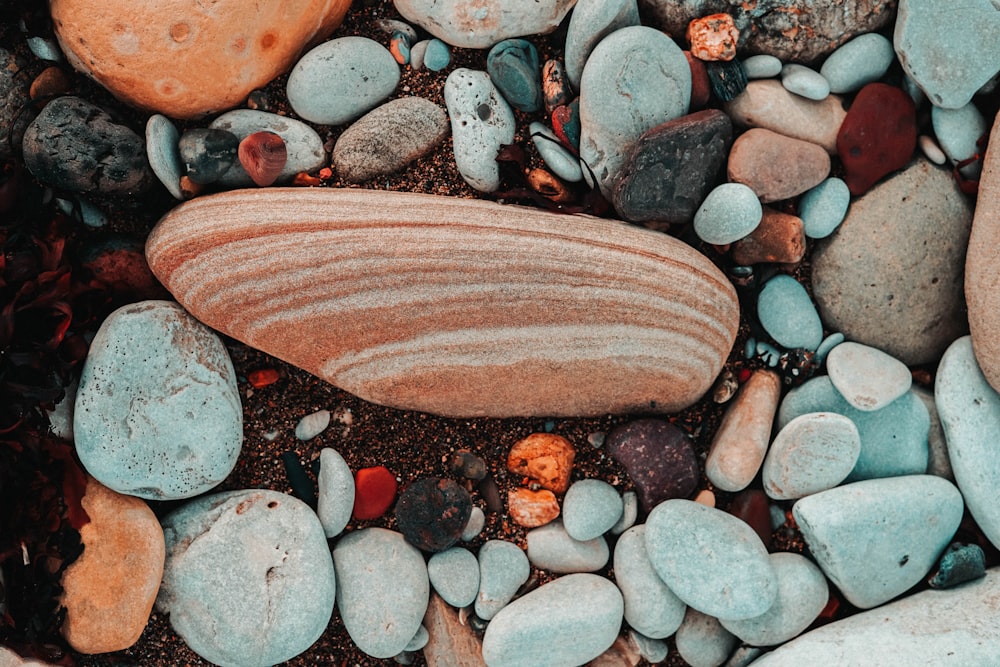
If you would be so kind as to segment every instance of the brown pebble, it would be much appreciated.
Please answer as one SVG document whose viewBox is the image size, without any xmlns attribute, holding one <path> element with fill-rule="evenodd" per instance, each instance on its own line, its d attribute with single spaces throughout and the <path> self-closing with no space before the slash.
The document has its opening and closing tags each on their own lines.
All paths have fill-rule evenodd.
<svg viewBox="0 0 1000 667">
<path fill-rule="evenodd" d="M 538 168 L 530 170 L 527 176 L 527 183 L 533 190 L 557 203 L 566 203 L 573 200 L 573 194 L 565 183 L 546 170 Z"/>
<path fill-rule="evenodd" d="M 201 194 L 204 189 L 204 185 L 196 183 L 187 176 L 186 175 L 181 177 L 180 182 L 180 187 L 182 195 L 185 199 L 191 199 Z"/>
<path fill-rule="evenodd" d="M 560 515 L 560 507 L 553 492 L 546 489 L 535 491 L 525 488 L 518 488 L 508 491 L 508 511 L 513 521 L 519 525 L 528 528 L 534 528 L 547 524 Z"/>
<path fill-rule="evenodd" d="M 432 591 L 423 623 L 428 632 L 429 638 L 423 652 L 428 667 L 487 667 L 482 658 L 481 638 L 477 637 L 472 627 L 463 621 L 458 612 Z"/>
<path fill-rule="evenodd" d="M 536 482 L 543 488 L 561 495 L 567 490 L 575 456 L 575 450 L 570 442 L 563 437 L 555 434 L 535 433 L 519 441 L 512 447 L 507 460 L 507 467 L 510 472 L 527 477 Z"/>
<path fill-rule="evenodd" d="M 704 62 L 693 56 L 690 51 L 684 51 L 684 54 L 688 61 L 691 71 L 692 80 L 690 104 L 690 108 L 692 111 L 703 108 L 708 104 L 711 94 L 711 86 L 707 70 L 705 66 Z"/>
<path fill-rule="evenodd" d="M 802 219 L 796 216 L 780 212 L 764 205 L 761 223 L 751 234 L 735 243 L 732 249 L 733 258 L 740 265 L 750 265 L 764 262 L 771 263 L 798 263 L 805 255 L 806 241 Z"/>
<path fill-rule="evenodd" d="M 283 139 L 278 134 L 267 131 L 261 131 L 250 134 L 241 141 L 238 148 L 238 155 L 240 163 L 257 186 L 265 187 L 274 183 L 280 174 L 287 160 L 287 148 Z"/>
<path fill-rule="evenodd" d="M 816 144 L 782 135 L 764 128 L 754 128 L 747 131 L 733 143 L 728 162 L 727 173 L 729 181 L 745 184 L 754 191 L 763 203 L 787 199 L 803 193 L 823 181 L 830 173 L 830 157 L 824 149 Z"/>
<path fill-rule="evenodd" d="M 701 489 L 694 499 L 694 502 L 713 508 L 716 506 L 716 498 L 714 493 L 708 489 Z"/>
<path fill-rule="evenodd" d="M 50 66 L 41 72 L 32 82 L 29 91 L 29 96 L 33 101 L 46 100 L 69 93 L 71 89 L 69 76 L 60 68 L 55 66 Z"/>
<path fill-rule="evenodd" d="M 547 116 L 551 114 L 552 110 L 559 106 L 567 105 L 572 101 L 573 95 L 563 62 L 559 60 L 551 59 L 545 62 L 542 69 L 542 85 L 544 104 Z"/>
<path fill-rule="evenodd" d="M 470 480 L 481 480 L 485 478 L 487 474 L 487 469 L 486 462 L 480 457 L 467 450 L 458 450 L 451 453 L 447 460 L 447 465 L 450 472 Z"/>
</svg>

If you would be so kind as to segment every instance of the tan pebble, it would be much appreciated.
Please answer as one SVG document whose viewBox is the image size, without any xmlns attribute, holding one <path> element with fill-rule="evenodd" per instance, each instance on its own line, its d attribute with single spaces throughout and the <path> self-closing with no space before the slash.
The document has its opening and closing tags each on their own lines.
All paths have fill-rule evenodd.
<svg viewBox="0 0 1000 667">
<path fill-rule="evenodd" d="M 70 80 L 68 76 L 61 68 L 54 66 L 50 66 L 41 72 L 33 81 L 29 90 L 29 96 L 33 101 L 46 100 L 68 93 L 70 90 Z"/>
<path fill-rule="evenodd" d="M 508 455 L 507 466 L 510 472 L 527 477 L 544 488 L 558 494 L 565 493 L 568 487 L 576 451 L 567 439 L 556 434 L 536 433 L 521 440 L 514 445 Z"/>
<path fill-rule="evenodd" d="M 822 101 L 813 101 L 787 91 L 778 80 L 769 79 L 751 81 L 743 92 L 725 105 L 725 110 L 737 127 L 766 128 L 787 136 L 818 144 L 830 154 L 837 154 L 837 137 L 847 113 L 840 96 L 831 94 Z"/>
<path fill-rule="evenodd" d="M 714 493 L 708 489 L 704 489 L 699 491 L 694 500 L 694 502 L 713 508 L 716 506 L 716 498 Z"/>
<path fill-rule="evenodd" d="M 1000 271 L 1000 258 L 996 250 L 1000 243 L 1000 114 L 994 122 L 984 160 L 978 196 L 967 254 L 964 289 L 968 308 L 968 316 L 975 356 L 989 384 L 995 389 L 1000 389 L 1000 290 L 996 289 L 997 276 Z"/>
<path fill-rule="evenodd" d="M 550 59 L 545 62 L 542 69 L 542 86 L 544 103 L 547 115 L 551 115 L 553 108 L 569 104 L 572 100 L 572 90 L 563 64 L 561 60 Z"/>
<path fill-rule="evenodd" d="M 535 191 L 553 201 L 559 203 L 565 203 L 573 200 L 573 194 L 569 189 L 565 183 L 546 170 L 538 168 L 531 170 L 527 176 L 528 185 Z"/>
<path fill-rule="evenodd" d="M 918 138 L 918 145 L 928 160 L 937 165 L 943 165 L 948 158 L 933 138 L 927 135 L 920 135 Z"/>
<path fill-rule="evenodd" d="M 423 655 L 428 667 L 487 667 L 482 657 L 481 640 L 470 625 L 464 622 L 459 612 L 446 603 L 440 596 L 432 592 L 422 624 L 428 631 L 429 639 L 423 650 Z"/>
<path fill-rule="evenodd" d="M 720 404 L 728 402 L 735 394 L 739 386 L 737 379 L 733 373 L 728 370 L 724 370 L 716 384 L 713 390 L 713 402 Z"/>
<path fill-rule="evenodd" d="M 636 667 L 642 658 L 637 646 L 630 638 L 619 636 L 612 645 L 606 651 L 596 658 L 587 663 L 587 667 Z"/>
<path fill-rule="evenodd" d="M 733 19 L 729 14 L 719 13 L 696 19 L 689 23 L 687 31 L 687 38 L 691 46 L 690 52 L 697 58 L 706 61 L 730 61 L 735 57 L 740 33 L 736 27 Z"/>
<path fill-rule="evenodd" d="M 553 492 L 546 489 L 535 491 L 525 488 L 518 488 L 508 491 L 508 511 L 513 521 L 519 525 L 528 528 L 535 528 L 549 523 L 560 515 L 560 507 Z"/>
<path fill-rule="evenodd" d="M 729 181 L 746 185 L 754 191 L 763 203 L 778 201 L 799 195 L 822 182 L 830 173 L 831 164 L 829 155 L 823 148 L 810 142 L 789 137 L 767 129 L 755 128 L 747 131 L 734 142 L 729 156 L 727 171 Z"/>
<path fill-rule="evenodd" d="M 802 219 L 764 206 L 761 223 L 751 234 L 735 243 L 732 249 L 733 258 L 738 264 L 746 266 L 759 263 L 786 263 L 793 264 L 803 260 L 806 248 L 806 241 Z"/>
</svg>

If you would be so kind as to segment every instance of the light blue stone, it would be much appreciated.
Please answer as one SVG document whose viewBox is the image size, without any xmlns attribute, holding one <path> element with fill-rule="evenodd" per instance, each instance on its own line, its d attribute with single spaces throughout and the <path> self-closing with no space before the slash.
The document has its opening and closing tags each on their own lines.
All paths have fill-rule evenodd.
<svg viewBox="0 0 1000 667">
<path fill-rule="evenodd" d="M 604 567 L 609 560 L 610 552 L 607 542 L 602 535 L 583 541 L 572 538 L 566 530 L 562 520 L 558 519 L 529 531 L 526 536 L 528 561 L 535 567 L 556 573 L 592 572 Z"/>
<path fill-rule="evenodd" d="M 515 131 L 515 120 L 513 111 L 497 90 L 486 72 L 460 68 L 450 72 L 445 83 L 444 94 L 453 136 L 453 151 L 458 169 L 464 180 L 473 188 L 482 192 L 493 192 L 500 186 L 499 166 L 495 158 L 501 146 L 513 143 Z"/>
<path fill-rule="evenodd" d="M 832 412 L 817 412 L 800 415 L 781 428 L 768 451 L 762 467 L 762 482 L 765 493 L 770 497 L 777 500 L 795 499 L 832 488 L 842 482 L 854 469 L 861 451 L 861 439 L 857 427 L 848 417 Z"/>
<path fill-rule="evenodd" d="M 718 667 L 723 664 L 739 643 L 739 639 L 723 627 L 717 618 L 705 614 L 694 609 L 688 609 L 684 621 L 676 633 L 675 642 L 679 655 L 692 667 Z"/>
<path fill-rule="evenodd" d="M 864 412 L 852 407 L 837 391 L 828 376 L 819 376 L 788 392 L 780 406 L 777 418 L 777 426 L 779 430 L 800 415 L 816 412 L 834 412 L 849 418 L 857 426 L 861 441 L 861 451 L 854 467 L 846 481 L 924 473 L 928 467 L 928 435 L 930 427 L 930 416 L 922 401 L 911 390 L 889 405 L 875 412 Z"/>
<path fill-rule="evenodd" d="M 623 512 L 621 517 L 611 529 L 611 533 L 615 535 L 620 535 L 634 525 L 638 517 L 638 498 L 635 491 L 626 491 L 622 495 Z"/>
<path fill-rule="evenodd" d="M 429 70 L 436 72 L 441 71 L 448 67 L 451 61 L 451 54 L 448 45 L 439 39 L 434 38 L 428 41 L 423 56 L 423 64 Z"/>
<path fill-rule="evenodd" d="M 756 349 L 757 343 L 755 338 L 749 337 L 744 345 L 744 358 L 749 360 L 753 358 L 756 354 Z"/>
<path fill-rule="evenodd" d="M 489 540 L 480 547 L 478 554 L 480 573 L 480 587 L 475 603 L 475 614 L 483 620 L 490 620 L 505 606 L 512 600 L 517 591 L 529 578 L 531 565 L 525 553 L 515 544 L 502 540 Z"/>
<path fill-rule="evenodd" d="M 747 57 L 742 63 L 748 79 L 759 79 L 774 78 L 781 74 L 783 64 L 780 59 L 772 55 L 764 54 Z"/>
<path fill-rule="evenodd" d="M 827 81 L 819 72 L 800 64 L 791 63 L 783 66 L 781 74 L 781 82 L 784 88 L 792 93 L 811 100 L 821 101 L 830 95 L 830 87 Z"/>
<path fill-rule="evenodd" d="M 647 554 L 645 543 L 645 525 L 639 524 L 625 531 L 618 540 L 615 547 L 613 564 L 616 581 L 623 595 L 625 607 L 624 616 L 630 626 L 647 637 L 660 639 L 668 637 L 676 632 L 684 618 L 686 606 L 658 576 Z"/>
<path fill-rule="evenodd" d="M 834 232 L 844 220 L 847 214 L 851 200 L 849 189 L 845 182 L 841 179 L 836 177 L 830 177 L 808 191 L 801 197 L 799 215 L 803 223 L 803 228 L 806 236 L 813 239 L 825 238 Z"/>
<path fill-rule="evenodd" d="M 343 532 L 351 518 L 355 499 L 355 486 L 353 474 L 343 457 L 335 450 L 327 447 L 320 451 L 320 469 L 317 482 L 318 489 L 317 514 L 323 526 L 327 538 L 333 538 Z"/>
<path fill-rule="evenodd" d="M 64 59 L 55 39 L 48 37 L 30 36 L 25 39 L 29 48 L 35 56 L 44 61 L 55 62 L 60 62 Z"/>
<path fill-rule="evenodd" d="M 453 547 L 444 551 L 433 554 L 427 564 L 428 576 L 431 585 L 444 601 L 457 608 L 467 607 L 475 601 L 480 585 L 480 572 L 478 560 L 473 553 L 463 547 Z"/>
<path fill-rule="evenodd" d="M 829 56 L 820 69 L 820 74 L 828 81 L 830 93 L 848 93 L 858 90 L 868 83 L 876 81 L 883 76 L 895 60 L 895 54 L 892 43 L 879 33 L 867 33 L 854 38 L 840 46 Z"/>
<path fill-rule="evenodd" d="M 665 661 L 669 653 L 669 647 L 667 643 L 660 639 L 651 638 L 644 635 L 633 630 L 629 630 L 628 636 L 631 641 L 637 648 L 641 657 L 651 664 L 655 665 Z"/>
<path fill-rule="evenodd" d="M 780 359 L 781 354 L 779 350 L 770 344 L 763 342 L 757 342 L 756 347 L 756 354 L 766 363 L 768 367 L 772 368 L 776 367 Z"/>
<path fill-rule="evenodd" d="M 788 349 L 804 348 L 810 350 L 816 350 L 823 338 L 822 323 L 815 306 L 803 286 L 790 276 L 783 274 L 779 274 L 768 281 L 760 291 L 757 303 L 757 313 L 763 329 L 780 345 Z"/>
<path fill-rule="evenodd" d="M 623 512 L 623 502 L 618 492 L 611 484 L 597 479 L 585 479 L 574 482 L 567 491 L 563 500 L 562 519 L 566 531 L 574 540 L 585 541 L 598 537 L 609 531 L 621 517 Z"/>
<path fill-rule="evenodd" d="M 612 33 L 620 29 L 641 24 L 636 0 L 578 0 L 574 7 L 567 30 L 564 57 L 567 77 L 574 88 L 579 89 L 583 70 L 590 54 L 599 42 Z"/>
<path fill-rule="evenodd" d="M 278 183 L 290 181 L 298 172 L 312 172 L 324 166 L 328 162 L 323 140 L 313 128 L 302 122 L 286 116 L 250 109 L 235 109 L 219 116 L 210 124 L 208 128 L 228 131 L 241 140 L 254 133 L 262 131 L 269 131 L 279 135 L 285 143 L 287 154 L 287 160 L 277 179 Z M 240 163 L 236 160 L 219 178 L 217 182 L 222 186 L 231 188 L 252 186 L 253 182 Z"/>
<path fill-rule="evenodd" d="M 414 636 L 404 648 L 405 652 L 419 651 L 425 647 L 429 640 L 429 634 L 426 628 L 422 625 L 421 625 Z"/>
<path fill-rule="evenodd" d="M 77 201 L 82 222 L 89 227 L 94 228 L 100 228 L 105 226 L 109 221 L 107 215 L 99 208 L 87 200 L 79 197 Z"/>
<path fill-rule="evenodd" d="M 553 132 L 542 123 L 535 121 L 529 125 L 529 131 L 534 145 L 542 159 L 555 175 L 567 182 L 578 182 L 584 179 L 579 159 L 564 147 Z"/>
<path fill-rule="evenodd" d="M 754 231 L 760 223 L 763 213 L 762 206 L 758 197 L 750 187 L 740 183 L 724 183 L 714 188 L 705 199 L 695 214 L 693 222 L 695 234 L 704 242 L 716 245 L 724 245 L 740 240 Z"/>
<path fill-rule="evenodd" d="M 490 50 L 487 57 L 487 70 L 494 84 L 512 107 L 527 113 L 533 113 L 542 108 L 542 92 L 540 76 L 540 64 L 537 50 L 532 43 L 524 39 L 517 38 L 504 40 L 494 45 Z"/>
<path fill-rule="evenodd" d="M 180 135 L 175 125 L 165 116 L 158 114 L 153 114 L 147 121 L 145 132 L 147 159 L 153 172 L 171 195 L 176 199 L 180 200 L 184 198 L 180 186 L 180 180 L 185 171 L 178 146 Z"/>
<path fill-rule="evenodd" d="M 478 506 L 474 504 L 469 519 L 461 535 L 461 539 L 467 542 L 476 538 L 482 531 L 485 526 L 485 512 Z"/>
<path fill-rule="evenodd" d="M 827 357 L 830 351 L 845 340 L 844 334 L 840 332 L 835 332 L 825 338 L 815 352 L 814 360 L 818 365 L 822 365 Z"/>
<path fill-rule="evenodd" d="M 392 34 L 390 41 L 390 46 L 395 46 L 402 60 L 401 65 L 406 65 L 410 63 L 411 55 L 411 46 L 412 42 L 408 36 L 404 32 L 397 31 Z"/>
<path fill-rule="evenodd" d="M 931 113 L 932 125 L 939 145 L 953 164 L 971 157 L 980 151 L 976 141 L 990 130 L 991 121 L 987 121 L 974 103 L 970 102 L 964 106 L 957 109 L 947 109 L 932 107 Z M 977 178 L 981 170 L 982 161 L 976 161 L 962 168 L 962 173 L 969 178 Z"/>
</svg>

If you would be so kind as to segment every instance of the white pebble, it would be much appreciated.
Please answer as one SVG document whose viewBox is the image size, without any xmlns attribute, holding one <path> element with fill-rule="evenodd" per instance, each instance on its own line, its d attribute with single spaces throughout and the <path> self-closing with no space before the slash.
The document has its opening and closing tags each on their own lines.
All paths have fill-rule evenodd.
<svg viewBox="0 0 1000 667">
<path fill-rule="evenodd" d="M 756 79 L 760 79 L 773 78 L 781 74 L 783 65 L 780 59 L 775 56 L 764 54 L 749 57 L 742 62 L 747 78 L 751 80 Z"/>
<path fill-rule="evenodd" d="M 945 164 L 947 157 L 932 137 L 925 135 L 921 135 L 918 139 L 919 147 L 929 161 L 937 165 L 941 165 Z"/>
<path fill-rule="evenodd" d="M 300 440 L 309 440 L 315 437 L 324 431 L 329 425 L 331 418 L 331 412 L 325 410 L 319 410 L 304 417 L 299 421 L 295 429 L 295 436 Z"/>
</svg>

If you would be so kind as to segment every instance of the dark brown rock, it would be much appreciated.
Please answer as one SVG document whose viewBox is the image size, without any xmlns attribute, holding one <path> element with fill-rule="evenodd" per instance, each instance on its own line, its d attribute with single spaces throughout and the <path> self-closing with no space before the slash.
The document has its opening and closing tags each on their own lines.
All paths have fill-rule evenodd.
<svg viewBox="0 0 1000 667">
<path fill-rule="evenodd" d="M 453 480 L 433 477 L 427 477 L 418 480 L 407 487 L 397 501 L 395 512 L 399 530 L 408 542 L 424 551 L 435 552 L 442 551 L 458 542 L 471 514 L 472 502 L 469 493 Z"/>
<path fill-rule="evenodd" d="M 635 485 L 643 509 L 646 513 L 661 502 L 674 498 L 688 498 L 696 489 L 700 476 L 698 463 L 689 438 L 677 427 L 666 421 L 653 418 L 645 418 L 617 426 L 607 436 L 606 445 L 609 452 L 625 469 Z"/>
<path fill-rule="evenodd" d="M 844 179 L 852 195 L 862 195 L 883 177 L 906 166 L 912 158 L 917 143 L 917 122 L 914 102 L 907 93 L 898 87 L 876 82 L 866 85 L 859 91 L 840 128 L 837 139 L 837 152 L 844 165 L 845 173 Z"/>
</svg>

